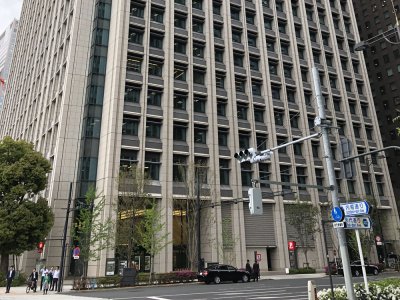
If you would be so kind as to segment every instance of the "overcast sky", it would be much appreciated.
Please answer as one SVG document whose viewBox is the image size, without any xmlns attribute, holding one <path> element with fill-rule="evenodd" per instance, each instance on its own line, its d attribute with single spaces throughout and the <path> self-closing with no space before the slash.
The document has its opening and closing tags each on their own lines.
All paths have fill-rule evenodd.
<svg viewBox="0 0 400 300">
<path fill-rule="evenodd" d="M 0 0 L 0 34 L 3 33 L 6 28 L 12 21 L 15 18 L 19 19 L 22 4 L 23 0 Z"/>
</svg>

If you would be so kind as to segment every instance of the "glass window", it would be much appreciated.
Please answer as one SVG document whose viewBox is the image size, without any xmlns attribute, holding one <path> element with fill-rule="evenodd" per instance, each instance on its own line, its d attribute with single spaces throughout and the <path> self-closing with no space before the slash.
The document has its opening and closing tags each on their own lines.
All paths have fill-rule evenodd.
<svg viewBox="0 0 400 300">
<path fill-rule="evenodd" d="M 236 66 L 243 67 L 243 54 L 239 53 L 234 53 L 233 57 L 234 61 L 234 65 Z"/>
<path fill-rule="evenodd" d="M 270 30 L 272 30 L 273 24 L 273 19 L 268 17 L 264 17 L 264 25 L 265 29 Z"/>
<path fill-rule="evenodd" d="M 284 112 L 280 111 L 275 111 L 274 114 L 275 120 L 275 124 L 279 126 L 283 126 L 284 124 Z"/>
<path fill-rule="evenodd" d="M 284 65 L 283 70 L 284 70 L 284 74 L 285 78 L 287 78 L 291 79 L 292 77 L 292 66 L 286 65 Z"/>
<path fill-rule="evenodd" d="M 164 11 L 162 9 L 154 8 L 152 5 L 151 12 L 151 21 L 159 23 L 163 23 L 163 19 Z"/>
<path fill-rule="evenodd" d="M 291 89 L 287 89 L 287 99 L 289 103 L 296 103 L 296 91 Z"/>
<path fill-rule="evenodd" d="M 255 17 L 254 13 L 247 11 L 246 12 L 246 22 L 247 24 L 251 24 L 254 25 L 255 21 Z"/>
<path fill-rule="evenodd" d="M 275 75 L 279 74 L 278 73 L 277 69 L 278 67 L 278 63 L 274 61 L 269 61 L 269 70 L 270 74 Z"/>
<path fill-rule="evenodd" d="M 162 72 L 163 64 L 162 62 L 150 61 L 148 66 L 149 74 L 150 75 L 157 76 L 161 77 L 162 76 Z"/>
<path fill-rule="evenodd" d="M 281 53 L 284 55 L 289 55 L 289 44 L 283 43 L 281 43 Z"/>
<path fill-rule="evenodd" d="M 217 115 L 220 116 L 226 116 L 226 102 L 219 100 L 217 102 Z"/>
<path fill-rule="evenodd" d="M 298 130 L 299 126 L 299 113 L 290 113 L 290 123 L 292 128 L 297 128 Z"/>
<path fill-rule="evenodd" d="M 266 44 L 267 48 L 268 51 L 275 52 L 275 41 L 271 40 L 266 40 Z"/>
<path fill-rule="evenodd" d="M 133 86 L 126 84 L 125 87 L 125 92 L 124 101 L 126 102 L 139 103 L 140 98 L 141 88 L 138 86 Z"/>
<path fill-rule="evenodd" d="M 193 47 L 193 53 L 194 57 L 204 58 L 204 46 L 199 44 L 194 44 Z"/>
<path fill-rule="evenodd" d="M 186 69 L 185 69 L 182 67 L 175 66 L 174 69 L 174 77 L 176 80 L 185 81 L 186 81 Z"/>
<path fill-rule="evenodd" d="M 180 40 L 175 40 L 174 43 L 174 51 L 177 53 L 186 54 L 186 41 Z"/>
<path fill-rule="evenodd" d="M 207 129 L 203 127 L 194 127 L 194 142 L 197 143 L 206 144 L 206 141 Z"/>
<path fill-rule="evenodd" d="M 193 70 L 193 81 L 194 83 L 204 85 L 205 81 L 205 71 L 201 70 Z"/>
<path fill-rule="evenodd" d="M 293 150 L 295 155 L 298 156 L 302 156 L 302 143 L 295 143 L 297 144 L 293 144 Z"/>
<path fill-rule="evenodd" d="M 223 29 L 222 25 L 221 25 L 214 23 L 214 37 L 218 38 L 222 38 L 222 29 Z"/>
<path fill-rule="evenodd" d="M 270 187 L 270 184 L 266 182 L 262 182 L 265 181 L 269 181 L 270 179 L 270 177 L 269 164 L 265 163 L 259 163 L 259 170 L 260 186 L 266 188 Z"/>
<path fill-rule="evenodd" d="M 175 15 L 174 24 L 175 27 L 179 28 L 186 29 L 186 17 L 184 16 L 179 15 Z"/>
<path fill-rule="evenodd" d="M 231 18 L 236 20 L 240 20 L 240 8 L 232 6 L 231 7 Z"/>
<path fill-rule="evenodd" d="M 186 110 L 186 107 L 187 95 L 179 94 L 174 94 L 174 109 Z"/>
<path fill-rule="evenodd" d="M 128 167 L 134 165 L 136 165 L 138 161 L 137 158 L 137 153 L 138 151 L 126 149 L 121 149 L 120 160 L 120 166 L 123 167 Z"/>
<path fill-rule="evenodd" d="M 301 167 L 297 167 L 296 170 L 297 176 L 297 180 L 298 184 L 307 184 L 307 168 Z M 306 190 L 306 187 L 300 186 L 299 185 L 299 190 Z"/>
<path fill-rule="evenodd" d="M 173 139 L 176 141 L 186 141 L 186 139 L 187 125 L 182 123 L 174 123 L 173 132 Z"/>
<path fill-rule="evenodd" d="M 271 86 L 272 97 L 273 99 L 280 100 L 280 89 L 281 91 L 280 87 L 273 86 L 272 88 Z"/>
<path fill-rule="evenodd" d="M 228 185 L 230 184 L 229 180 L 230 176 L 230 160 L 228 159 L 219 159 L 219 163 L 220 179 L 220 184 L 223 185 Z"/>
<path fill-rule="evenodd" d="M 203 21 L 199 20 L 193 20 L 193 31 L 199 33 L 203 33 Z"/>
<path fill-rule="evenodd" d="M 319 143 L 313 142 L 312 143 L 312 149 L 313 157 L 315 158 L 319 158 Z"/>
<path fill-rule="evenodd" d="M 280 172 L 281 182 L 284 183 L 290 183 L 291 181 L 291 167 L 289 166 L 280 165 Z M 282 185 L 282 189 L 285 190 L 291 190 L 290 185 Z"/>
<path fill-rule="evenodd" d="M 229 129 L 227 128 L 219 128 L 218 131 L 218 145 L 220 146 L 224 146 L 224 147 L 228 146 L 228 137 Z"/>
<path fill-rule="evenodd" d="M 237 113 L 238 119 L 245 120 L 247 120 L 247 113 L 248 107 L 245 105 L 239 105 L 238 103 L 237 108 Z"/>
<path fill-rule="evenodd" d="M 144 16 L 144 7 L 142 5 L 134 3 L 133 4 L 132 2 L 131 7 L 130 15 L 136 17 L 143 18 Z"/>
<path fill-rule="evenodd" d="M 246 83 L 245 79 L 241 78 L 237 78 L 236 76 L 235 81 L 235 87 L 237 92 L 241 92 L 244 93 L 245 91 L 245 81 Z"/>
<path fill-rule="evenodd" d="M 139 119 L 135 118 L 124 117 L 123 119 L 122 132 L 123 135 L 128 135 L 137 136 L 138 134 Z"/>
<path fill-rule="evenodd" d="M 255 71 L 259 71 L 259 59 L 255 57 L 250 57 L 249 61 L 250 67 L 250 69 Z"/>
<path fill-rule="evenodd" d="M 142 32 L 137 29 L 130 27 L 129 30 L 129 42 L 137 44 L 142 45 L 143 41 L 143 32 Z"/>
<path fill-rule="evenodd" d="M 221 88 L 224 89 L 225 75 L 223 74 L 217 73 L 216 76 L 216 86 L 217 88 Z"/>
<path fill-rule="evenodd" d="M 173 181 L 176 182 L 184 182 L 186 178 L 187 162 L 187 156 L 183 155 L 178 155 L 174 154 L 173 157 Z"/>
<path fill-rule="evenodd" d="M 257 122 L 259 122 L 263 123 L 264 121 L 264 110 L 265 109 L 261 108 L 254 107 L 254 120 Z"/>
<path fill-rule="evenodd" d="M 253 95 L 257 96 L 261 96 L 261 94 L 262 84 L 259 82 L 252 82 L 252 91 Z"/>
<path fill-rule="evenodd" d="M 148 92 L 147 101 L 148 105 L 161 106 L 162 92 L 163 91 L 153 90 L 149 90 Z"/>
<path fill-rule="evenodd" d="M 216 48 L 215 51 L 215 61 L 218 62 L 223 62 L 223 58 L 224 50 L 222 49 Z"/>
<path fill-rule="evenodd" d="M 241 31 L 236 29 L 232 29 L 232 41 L 237 43 L 241 43 L 241 37 L 242 33 Z"/>
<path fill-rule="evenodd" d="M 160 153 L 149 152 L 145 152 L 145 171 L 147 176 L 152 180 L 159 180 L 160 166 L 161 162 L 160 161 Z"/>
<path fill-rule="evenodd" d="M 251 47 L 257 47 L 257 34 L 252 33 L 248 32 L 248 45 Z"/>
<path fill-rule="evenodd" d="M 249 148 L 249 145 L 250 137 L 248 132 L 239 132 L 239 148 L 241 149 L 245 149 Z"/>
<path fill-rule="evenodd" d="M 203 4 L 202 0 L 192 0 L 192 7 L 196 9 L 202 10 L 202 4 Z"/>
<path fill-rule="evenodd" d="M 156 120 L 148 119 L 146 125 L 146 137 L 160 139 L 161 129 L 161 120 Z"/>
<path fill-rule="evenodd" d="M 278 23 L 278 29 L 280 33 L 286 34 L 286 23 L 281 21 L 279 22 Z"/>
<path fill-rule="evenodd" d="M 242 186 L 252 186 L 252 181 L 251 183 L 252 177 L 252 173 L 251 164 L 247 162 L 245 162 L 241 164 L 241 176 Z"/>
<path fill-rule="evenodd" d="M 195 94 L 194 99 L 194 112 L 203 113 L 207 112 L 206 111 L 206 100 L 208 100 L 204 97 L 196 96 Z"/>
<path fill-rule="evenodd" d="M 157 49 L 162 49 L 163 47 L 163 38 L 162 36 L 151 33 L 150 36 L 150 47 L 159 48 Z"/>
</svg>

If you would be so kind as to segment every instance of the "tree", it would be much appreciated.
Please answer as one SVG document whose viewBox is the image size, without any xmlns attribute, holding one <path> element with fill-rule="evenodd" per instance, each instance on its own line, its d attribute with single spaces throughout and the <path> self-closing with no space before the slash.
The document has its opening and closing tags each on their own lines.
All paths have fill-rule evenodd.
<svg viewBox="0 0 400 300">
<path fill-rule="evenodd" d="M 296 240 L 298 244 L 303 250 L 307 266 L 309 265 L 308 260 L 308 252 L 311 247 L 312 249 L 312 240 L 314 240 L 314 234 L 319 231 L 318 223 L 320 213 L 318 207 L 315 206 L 308 202 L 303 202 L 297 199 L 296 203 L 289 205 L 284 206 L 286 211 L 287 209 L 288 222 L 296 233 Z"/>
<path fill-rule="evenodd" d="M 114 225 L 111 217 L 104 219 L 101 218 L 105 205 L 105 197 L 97 195 L 94 186 L 88 188 L 84 202 L 80 204 L 76 220 L 74 224 L 73 237 L 75 242 L 80 248 L 80 255 L 83 260 L 83 276 L 87 277 L 87 263 L 90 261 L 96 261 L 100 259 L 100 252 L 105 249 L 109 248 L 114 234 Z"/>
<path fill-rule="evenodd" d="M 33 145 L 25 141 L 15 141 L 9 137 L 5 137 L 0 143 L 0 250 L 1 260 L 0 271 L 6 272 L 8 267 L 8 258 L 10 254 L 19 255 L 25 251 L 34 249 L 39 241 L 43 241 L 52 227 L 54 220 L 54 216 L 47 204 L 46 200 L 39 197 L 39 192 L 45 189 L 47 182 L 47 175 L 51 170 L 50 163 L 38 152 L 33 149 Z"/>
<path fill-rule="evenodd" d="M 137 227 L 138 231 L 138 244 L 142 246 L 150 256 L 150 269 L 149 284 L 152 280 L 152 278 L 154 271 L 154 257 L 172 241 L 168 241 L 169 234 L 166 230 L 166 226 L 165 222 L 162 222 L 163 217 L 160 210 L 157 206 L 157 201 L 153 199 L 148 201 L 148 207 L 144 210 L 142 219 L 139 226 Z"/>
<path fill-rule="evenodd" d="M 136 227 L 139 221 L 139 213 L 145 208 L 145 204 L 148 199 L 148 193 L 145 192 L 144 189 L 148 181 L 141 169 L 134 165 L 121 169 L 119 179 L 119 189 L 120 193 L 118 201 L 117 214 L 118 217 L 117 222 L 117 231 L 116 238 L 117 252 L 120 257 L 126 257 L 128 267 L 130 267 L 132 262 L 132 255 L 136 246 Z"/>
</svg>

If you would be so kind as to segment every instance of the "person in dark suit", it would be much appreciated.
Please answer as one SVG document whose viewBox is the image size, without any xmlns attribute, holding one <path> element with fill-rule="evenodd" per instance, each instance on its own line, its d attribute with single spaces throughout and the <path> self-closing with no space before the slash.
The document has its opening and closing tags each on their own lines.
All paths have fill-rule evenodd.
<svg viewBox="0 0 400 300">
<path fill-rule="evenodd" d="M 9 271 L 7 273 L 6 279 L 7 283 L 6 288 L 6 293 L 9 293 L 10 291 L 11 285 L 13 280 L 15 276 L 15 271 L 12 265 L 9 269 Z"/>
<path fill-rule="evenodd" d="M 32 283 L 31 287 L 34 292 L 36 292 L 37 286 L 38 277 L 38 273 L 35 268 L 34 268 L 32 272 L 29 277 L 29 278 L 32 282 Z"/>
<path fill-rule="evenodd" d="M 249 272 L 251 278 L 253 275 L 253 271 L 251 266 L 249 260 L 247 260 L 246 267 L 246 271 Z"/>
<path fill-rule="evenodd" d="M 257 281 L 257 283 L 260 275 L 260 269 L 259 264 L 256 260 L 253 265 L 254 279 L 254 281 Z"/>
</svg>

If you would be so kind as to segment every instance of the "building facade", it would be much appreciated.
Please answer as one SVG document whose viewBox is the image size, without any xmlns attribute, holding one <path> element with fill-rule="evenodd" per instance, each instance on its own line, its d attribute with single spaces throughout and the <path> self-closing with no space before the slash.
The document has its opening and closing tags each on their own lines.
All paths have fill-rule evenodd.
<svg viewBox="0 0 400 300">
<path fill-rule="evenodd" d="M 379 126 L 384 146 L 400 146 L 400 142 L 393 119 L 400 114 L 400 93 L 398 85 L 400 78 L 400 31 L 395 32 L 394 28 L 399 15 L 400 5 L 398 1 L 379 1 L 375 3 L 368 3 L 364 1 L 353 1 L 360 35 L 360 39 L 364 41 L 369 40 L 373 42 L 364 53 L 370 84 L 378 118 Z M 400 181 L 399 177 L 400 155 L 400 151 L 391 151 L 386 154 L 391 157 L 388 161 L 388 165 L 397 203 L 400 198 Z M 387 36 L 387 41 L 383 38 Z"/>
<path fill-rule="evenodd" d="M 225 262 L 241 267 L 257 253 L 261 255 L 261 270 L 281 270 L 289 266 L 288 241 L 296 240 L 295 231 L 288 221 L 286 207 L 299 199 L 320 207 L 322 218 L 327 220 L 330 209 L 329 189 L 304 187 L 282 183 L 328 186 L 322 143 L 316 138 L 282 149 L 269 161 L 256 164 L 240 164 L 233 158 L 234 152 L 251 147 L 262 150 L 315 133 L 314 119 L 317 115 L 311 72 L 312 65 L 318 68 L 329 121 L 333 127 L 330 134 L 340 198 L 342 202 L 368 197 L 376 199 L 388 245 L 394 252 L 397 246 L 399 220 L 386 160 L 355 161 L 355 177 L 343 179 L 339 162 L 341 139 L 347 138 L 357 150 L 369 151 L 383 147 L 363 57 L 352 48 L 359 39 L 352 1 L 260 1 L 142 0 L 56 1 L 24 1 L 14 59 L 9 80 L 12 86 L 6 98 L 0 121 L 1 134 L 31 141 L 51 161 L 53 168 L 45 194 L 56 215 L 56 221 L 41 258 L 45 258 L 48 265 L 57 265 L 61 251 L 59 239 L 64 224 L 69 182 L 74 182 L 74 200 L 82 198 L 89 185 L 93 183 L 107 200 L 103 217 L 121 218 L 114 208 L 121 194 L 118 183 L 121 166 L 134 165 L 150 178 L 145 191 L 158 200 L 166 232 L 172 241 L 155 257 L 155 271 L 164 272 L 187 267 L 189 258 L 184 254 L 189 242 L 183 225 L 189 211 L 182 204 L 198 196 L 201 200 L 201 257 L 206 262 Z M 263 193 L 263 216 L 249 215 L 247 190 L 252 186 L 252 180 L 259 180 Z M 309 266 L 322 268 L 325 263 L 323 232 L 316 234 L 311 243 Z M 115 257 L 119 244 L 115 248 L 101 251 L 99 261 L 89 262 L 89 276 L 104 276 L 107 259 Z M 332 258 L 337 247 L 334 230 L 327 228 L 329 252 Z M 22 261 L 25 266 L 30 266 L 39 258 L 37 253 L 25 253 Z M 304 250 L 298 249 L 298 265 L 304 266 Z M 200 180 L 193 170 L 198 164 L 204 167 Z M 141 267 L 146 265 L 146 255 L 139 254 L 137 259 Z M 25 37 L 36 35 L 34 41 Z"/>
<path fill-rule="evenodd" d="M 0 36 L 0 78 L 6 82 L 8 77 L 9 72 L 12 58 L 15 45 L 15 41 L 18 27 L 18 21 L 14 19 L 13 21 Z M 3 103 L 5 90 L 5 84 L 4 87 L 0 87 L 0 112 Z"/>
</svg>

